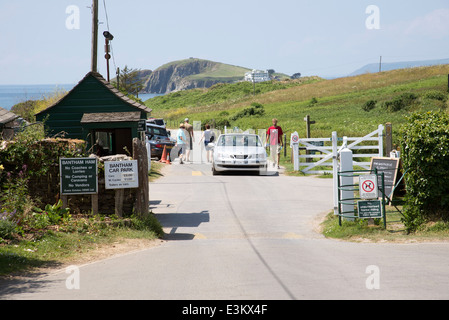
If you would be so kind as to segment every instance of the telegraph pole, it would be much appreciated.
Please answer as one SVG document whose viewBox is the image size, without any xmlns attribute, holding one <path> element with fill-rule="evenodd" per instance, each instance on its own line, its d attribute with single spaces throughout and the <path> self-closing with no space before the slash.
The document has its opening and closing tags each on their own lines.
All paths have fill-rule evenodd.
<svg viewBox="0 0 449 320">
<path fill-rule="evenodd" d="M 93 0 L 92 3 L 92 42 L 91 67 L 91 71 L 93 72 L 97 72 L 97 58 L 98 36 L 98 0 Z"/>
</svg>

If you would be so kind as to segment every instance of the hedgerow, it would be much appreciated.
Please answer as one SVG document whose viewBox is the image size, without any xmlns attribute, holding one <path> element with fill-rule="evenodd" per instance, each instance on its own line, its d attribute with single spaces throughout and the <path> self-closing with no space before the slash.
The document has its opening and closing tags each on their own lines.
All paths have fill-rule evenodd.
<svg viewBox="0 0 449 320">
<path fill-rule="evenodd" d="M 416 230 L 424 222 L 432 218 L 449 220 L 449 114 L 442 112 L 429 111 L 424 113 L 414 113 L 408 117 L 408 122 L 402 126 L 400 133 L 403 167 L 407 171 L 405 175 L 407 193 L 404 214 L 404 223 L 409 232 Z"/>
</svg>

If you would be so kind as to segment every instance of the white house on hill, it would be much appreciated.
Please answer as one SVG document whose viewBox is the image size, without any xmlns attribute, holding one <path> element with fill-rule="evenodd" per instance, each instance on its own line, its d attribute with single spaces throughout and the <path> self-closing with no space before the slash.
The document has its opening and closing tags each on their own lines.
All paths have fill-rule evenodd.
<svg viewBox="0 0 449 320">
<path fill-rule="evenodd" d="M 245 72 L 245 76 L 244 80 L 246 81 L 253 82 L 260 82 L 269 81 L 271 80 L 269 74 L 267 70 L 257 70 L 255 69 L 251 71 L 246 73 Z"/>
</svg>

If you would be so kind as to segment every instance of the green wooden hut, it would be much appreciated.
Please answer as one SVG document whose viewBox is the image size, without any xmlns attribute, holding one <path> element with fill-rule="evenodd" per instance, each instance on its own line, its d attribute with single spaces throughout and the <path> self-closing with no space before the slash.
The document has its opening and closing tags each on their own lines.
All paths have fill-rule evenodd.
<svg viewBox="0 0 449 320">
<path fill-rule="evenodd" d="M 66 138 L 86 140 L 91 152 L 95 152 L 100 155 L 117 154 L 126 153 L 125 147 L 130 153 L 132 149 L 132 138 L 140 138 L 139 123 L 143 123 L 151 112 L 151 109 L 127 97 L 116 89 L 97 72 L 89 72 L 71 91 L 56 103 L 44 110 L 36 114 L 36 121 L 44 121 L 49 136 L 63 134 Z"/>
</svg>

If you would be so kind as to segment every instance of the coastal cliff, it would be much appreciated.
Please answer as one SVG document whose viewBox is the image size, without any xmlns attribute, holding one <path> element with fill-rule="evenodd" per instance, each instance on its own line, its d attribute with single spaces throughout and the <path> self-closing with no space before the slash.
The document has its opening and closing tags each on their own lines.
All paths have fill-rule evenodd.
<svg viewBox="0 0 449 320">
<path fill-rule="evenodd" d="M 217 83 L 228 83 L 243 80 L 245 74 L 249 69 L 206 60 L 189 58 L 191 59 L 182 60 L 169 63 L 158 68 L 145 77 L 144 87 L 142 91 L 149 93 L 156 93 L 163 94 L 183 90 L 198 88 L 208 88 Z"/>
</svg>

